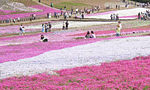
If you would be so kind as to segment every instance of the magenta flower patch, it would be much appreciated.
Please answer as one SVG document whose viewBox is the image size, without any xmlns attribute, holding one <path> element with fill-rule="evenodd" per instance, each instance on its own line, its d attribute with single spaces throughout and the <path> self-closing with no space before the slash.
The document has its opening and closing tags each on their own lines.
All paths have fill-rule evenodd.
<svg viewBox="0 0 150 90">
<path fill-rule="evenodd" d="M 52 13 L 53 14 L 55 12 L 60 12 L 60 10 L 48 7 L 40 5 L 36 5 L 31 7 L 36 8 L 42 10 L 41 12 L 32 12 L 28 13 L 16 14 L 0 15 L 0 20 L 14 19 L 19 17 L 20 18 L 30 17 L 32 14 L 41 15 L 46 15 L 48 13 Z M 9 11 L 4 11 L 7 12 Z"/>
</svg>

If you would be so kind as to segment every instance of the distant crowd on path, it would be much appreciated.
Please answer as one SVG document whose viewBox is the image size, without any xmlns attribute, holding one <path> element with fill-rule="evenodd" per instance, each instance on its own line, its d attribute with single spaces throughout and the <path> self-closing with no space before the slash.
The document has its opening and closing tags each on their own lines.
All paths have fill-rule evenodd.
<svg viewBox="0 0 150 90">
<path fill-rule="evenodd" d="M 150 3 L 148 2 L 146 3 L 141 3 L 136 6 L 139 6 L 145 8 L 146 7 L 150 8 Z"/>
<path fill-rule="evenodd" d="M 92 38 L 96 38 L 96 37 L 93 31 L 89 32 L 91 31 L 87 31 L 87 34 L 85 35 L 85 39 Z"/>
<path fill-rule="evenodd" d="M 41 31 L 45 33 L 53 31 L 52 30 L 52 26 L 51 22 L 47 22 L 49 23 L 43 23 L 42 26 L 42 30 Z M 62 30 L 68 30 L 69 26 L 69 21 L 67 20 L 65 21 L 63 21 Z M 25 35 L 25 27 L 21 24 L 19 29 L 20 31 L 20 35 Z"/>
<path fill-rule="evenodd" d="M 84 19 L 84 15 L 87 14 L 94 13 L 95 11 L 99 12 L 101 9 L 101 7 L 99 6 L 92 6 L 91 8 L 87 8 L 81 9 L 77 8 L 75 9 L 71 8 L 70 11 L 67 11 L 67 6 L 64 6 L 64 8 L 60 8 L 61 12 L 57 13 L 59 12 L 54 12 L 54 17 L 57 18 L 61 17 L 59 16 L 64 16 L 64 19 L 71 18 L 74 13 L 76 19 L 77 17 L 78 19 L 77 15 L 78 13 L 81 17 L 79 18 Z M 0 23 L 9 23 L 13 22 L 14 23 L 23 21 L 27 21 L 31 20 L 29 21 L 35 20 L 41 18 L 51 18 L 51 17 L 53 14 L 51 13 L 46 13 L 44 17 L 43 15 L 41 16 L 35 14 L 31 14 L 30 17 L 22 18 L 21 17 L 11 18 L 4 20 L 0 20 Z M 144 7 L 142 8 L 149 7 L 150 9 L 150 4 L 149 2 L 145 3 L 132 2 L 132 1 L 127 0 L 123 0 L 124 4 L 125 2 L 125 7 L 128 8 L 130 4 L 131 5 L 135 5 L 137 7 Z M 121 6 L 122 8 L 122 6 L 118 4 L 113 8 L 118 9 L 120 9 Z M 110 4 L 109 6 L 102 8 L 105 9 L 110 9 L 112 8 Z M 53 8 L 54 6 L 52 2 L 51 1 L 49 6 Z M 39 0 L 40 4 L 42 1 L 43 0 Z"/>
<path fill-rule="evenodd" d="M 65 7 L 60 9 L 62 11 L 59 13 L 54 12 L 54 17 L 56 18 L 60 18 L 58 17 L 62 16 L 65 18 L 63 19 L 71 18 L 74 14 L 76 19 L 78 14 L 79 15 L 80 15 L 83 20 L 84 18 L 84 14 L 88 14 L 93 13 L 96 11 L 100 11 L 100 6 L 91 7 L 93 8 L 91 9 L 86 8 L 82 9 L 77 8 L 75 9 L 71 8 L 71 10 L 69 11 L 67 11 L 67 6 L 63 6 Z"/>
<path fill-rule="evenodd" d="M 138 19 L 145 20 L 150 19 L 150 11 L 148 10 L 145 11 L 147 12 L 139 12 L 138 15 Z"/>
<path fill-rule="evenodd" d="M 119 19 L 119 15 L 117 14 L 111 14 L 110 16 L 111 20 L 115 20 L 118 21 Z"/>
<path fill-rule="evenodd" d="M 42 24 L 42 32 L 46 32 L 45 33 L 53 31 L 52 30 L 52 26 L 50 22 L 47 22 L 49 23 Z"/>
</svg>

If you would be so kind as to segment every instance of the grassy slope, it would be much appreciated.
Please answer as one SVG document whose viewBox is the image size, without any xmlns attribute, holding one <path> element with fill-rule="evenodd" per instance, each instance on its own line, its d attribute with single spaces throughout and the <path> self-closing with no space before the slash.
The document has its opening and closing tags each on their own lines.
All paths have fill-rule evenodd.
<svg viewBox="0 0 150 90">
<path fill-rule="evenodd" d="M 50 5 L 51 2 L 54 3 L 54 7 L 57 8 L 64 8 L 62 7 L 67 6 L 67 10 L 68 9 L 72 8 L 70 7 L 75 8 L 82 8 L 86 7 L 89 8 L 93 6 L 99 6 L 103 7 L 103 5 L 107 2 L 114 2 L 112 3 L 117 2 L 122 0 L 41 0 L 43 4 L 44 3 L 48 5 Z"/>
</svg>

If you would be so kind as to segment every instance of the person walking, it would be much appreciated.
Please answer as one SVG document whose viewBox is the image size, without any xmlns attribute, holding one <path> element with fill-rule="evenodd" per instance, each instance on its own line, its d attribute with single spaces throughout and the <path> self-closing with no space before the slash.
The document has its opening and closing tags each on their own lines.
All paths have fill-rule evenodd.
<svg viewBox="0 0 150 90">
<path fill-rule="evenodd" d="M 122 26 L 120 21 L 118 21 L 116 32 L 116 36 L 120 36 L 121 32 Z"/>
<path fill-rule="evenodd" d="M 48 24 L 49 32 L 51 32 L 51 30 L 52 26 L 50 22 Z"/>
<path fill-rule="evenodd" d="M 140 11 L 138 14 L 138 19 L 142 18 L 141 17 Z"/>
<path fill-rule="evenodd" d="M 76 9 L 76 14 L 78 14 L 78 10 L 79 11 L 77 7 Z"/>
<path fill-rule="evenodd" d="M 21 34 L 22 35 L 24 35 L 25 31 L 25 29 L 23 25 L 21 24 L 20 28 Z"/>
<path fill-rule="evenodd" d="M 48 31 L 48 25 L 49 24 L 45 23 L 45 30 L 46 34 Z"/>
<path fill-rule="evenodd" d="M 65 22 L 63 20 L 63 25 L 62 30 L 66 29 L 65 28 Z"/>
<path fill-rule="evenodd" d="M 119 17 L 117 13 L 116 15 L 116 21 L 120 20 L 119 19 Z"/>
<path fill-rule="evenodd" d="M 69 24 L 68 19 L 65 24 L 66 24 L 66 29 L 68 29 Z"/>
<path fill-rule="evenodd" d="M 53 3 L 51 2 L 50 6 L 53 7 Z"/>
<path fill-rule="evenodd" d="M 84 19 L 84 13 L 82 11 L 81 18 Z"/>
<path fill-rule="evenodd" d="M 111 13 L 110 17 L 112 21 L 113 19 L 113 15 Z"/>
<path fill-rule="evenodd" d="M 42 24 L 42 32 L 45 32 L 45 26 L 46 25 Z"/>
</svg>

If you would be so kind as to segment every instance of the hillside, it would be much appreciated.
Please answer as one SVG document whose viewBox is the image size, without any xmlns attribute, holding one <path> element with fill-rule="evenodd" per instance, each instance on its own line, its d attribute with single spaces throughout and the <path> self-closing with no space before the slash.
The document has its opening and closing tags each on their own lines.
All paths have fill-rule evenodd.
<svg viewBox="0 0 150 90">
<path fill-rule="evenodd" d="M 110 5 L 109 3 L 111 3 L 112 6 L 114 3 L 115 5 L 118 4 L 122 4 L 121 1 L 122 0 L 40 0 L 43 1 L 41 2 L 45 4 L 50 5 L 51 1 L 54 5 L 54 7 L 59 8 L 63 8 L 65 5 L 68 9 L 71 8 L 82 8 L 86 7 L 87 8 L 91 8 L 93 6 L 100 6 L 102 8 L 107 6 Z"/>
<path fill-rule="evenodd" d="M 89 8 L 91 8 L 93 6 L 101 6 L 99 7 L 103 8 L 109 5 L 113 7 L 118 4 L 120 5 L 124 4 L 122 2 L 122 0 L 41 0 L 42 3 L 48 5 L 50 5 L 50 3 L 53 3 L 55 8 L 60 8 L 58 9 L 63 8 L 64 8 L 65 5 L 67 8 L 67 9 L 74 8 L 86 8 L 84 7 Z M 5 3 L 3 2 L 11 2 L 9 1 L 15 2 L 22 3 L 26 6 L 38 5 L 37 4 L 39 3 L 36 3 L 40 0 L 1 0 L 2 3 L 1 4 Z"/>
<path fill-rule="evenodd" d="M 29 12 L 36 11 L 40 11 L 37 9 L 35 9 L 27 6 L 36 5 L 36 3 L 29 0 L 0 0 L 0 10 L 5 10 L 18 11 L 25 11 Z"/>
</svg>

